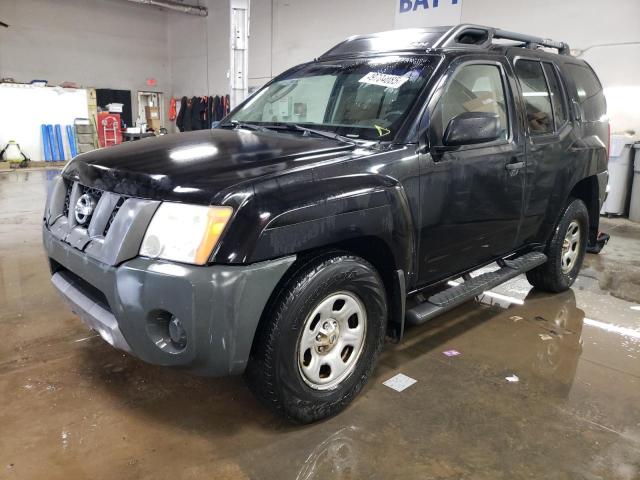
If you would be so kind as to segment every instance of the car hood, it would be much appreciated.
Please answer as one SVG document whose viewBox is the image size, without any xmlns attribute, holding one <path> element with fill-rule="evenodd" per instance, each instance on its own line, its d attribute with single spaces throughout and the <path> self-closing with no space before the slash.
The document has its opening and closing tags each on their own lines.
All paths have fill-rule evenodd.
<svg viewBox="0 0 640 480">
<path fill-rule="evenodd" d="M 214 129 L 210 130 L 173 134 L 126 143 L 112 147 L 100 149 L 79 155 L 64 169 L 63 175 L 84 185 L 135 197 L 208 204 L 221 199 L 215 197 L 233 186 L 284 170 L 340 156 L 351 150 L 355 147 L 336 140 L 287 132 Z"/>
</svg>

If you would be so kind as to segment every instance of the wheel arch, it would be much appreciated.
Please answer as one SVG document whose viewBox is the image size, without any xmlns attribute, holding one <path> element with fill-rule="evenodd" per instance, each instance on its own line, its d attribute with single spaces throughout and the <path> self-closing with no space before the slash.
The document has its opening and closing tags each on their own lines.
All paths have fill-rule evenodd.
<svg viewBox="0 0 640 480">
<path fill-rule="evenodd" d="M 310 263 L 314 262 L 323 257 L 345 254 L 354 255 L 363 259 L 372 265 L 380 275 L 387 297 L 388 321 L 388 334 L 394 338 L 401 338 L 404 322 L 404 316 L 406 271 L 398 268 L 391 248 L 383 239 L 373 236 L 361 236 L 300 252 L 296 260 L 289 268 L 273 290 L 266 304 L 258 324 L 252 343 L 255 344 L 255 339 L 270 317 L 269 312 L 273 305 L 277 302 L 291 280 Z"/>
<path fill-rule="evenodd" d="M 387 296 L 388 318 L 388 333 L 390 337 L 400 340 L 403 334 L 406 296 L 407 272 L 397 265 L 390 247 L 380 238 L 365 236 L 338 243 L 334 247 L 342 249 L 362 258 L 372 264 L 381 276 Z"/>
<path fill-rule="evenodd" d="M 571 190 L 568 196 L 568 199 L 574 198 L 582 200 L 586 205 L 589 216 L 589 243 L 595 243 L 598 234 L 599 224 L 599 212 L 600 208 L 599 193 L 599 183 L 596 176 L 589 176 L 577 182 Z"/>
<path fill-rule="evenodd" d="M 333 248 L 340 245 L 358 246 L 364 238 L 372 239 L 373 243 L 392 256 L 396 267 L 410 274 L 414 271 L 415 241 L 413 218 L 406 192 L 398 180 L 384 175 L 367 173 L 344 175 L 322 178 L 305 185 L 290 181 L 285 190 L 280 182 L 278 190 L 262 191 L 259 195 L 260 208 L 270 213 L 268 222 L 260 229 L 245 256 L 246 262 L 251 263 L 314 250 Z M 293 202 L 283 201 L 292 198 Z"/>
<path fill-rule="evenodd" d="M 401 331 L 404 303 L 405 285 L 409 285 L 414 271 L 415 254 L 416 250 L 413 218 L 406 192 L 399 181 L 389 176 L 375 173 L 351 173 L 331 176 L 314 177 L 313 181 L 303 182 L 282 180 L 273 186 L 257 188 L 261 210 L 270 212 L 269 219 L 256 236 L 254 241 L 244 243 L 252 246 L 243 255 L 248 264 L 295 254 L 298 260 L 288 270 L 265 307 L 266 312 L 277 299 L 277 294 L 308 260 L 333 252 L 341 252 L 359 256 L 374 266 L 382 277 L 389 307 L 389 324 L 394 325 L 393 332 Z"/>
</svg>

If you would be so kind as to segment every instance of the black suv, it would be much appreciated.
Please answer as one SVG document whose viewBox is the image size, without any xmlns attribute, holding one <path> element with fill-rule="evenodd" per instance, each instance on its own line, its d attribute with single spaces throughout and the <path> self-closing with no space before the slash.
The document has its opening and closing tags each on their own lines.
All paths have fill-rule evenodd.
<svg viewBox="0 0 640 480">
<path fill-rule="evenodd" d="M 595 242 L 607 178 L 608 124 L 602 86 L 587 63 L 571 56 L 567 44 L 475 25 L 396 31 L 349 38 L 313 61 L 287 70 L 241 104 L 215 129 L 161 137 L 81 154 L 69 163 L 53 185 L 45 212 L 43 234 L 55 285 L 78 315 L 112 345 L 154 364 L 185 367 L 206 376 L 244 373 L 252 390 L 266 405 L 292 419 L 307 423 L 339 412 L 359 393 L 373 369 L 386 335 L 400 340 L 406 324 L 420 324 L 523 272 L 536 288 L 557 293 L 570 287 L 576 278 L 588 244 Z M 475 277 L 469 273 L 496 261 L 498 267 Z"/>
</svg>

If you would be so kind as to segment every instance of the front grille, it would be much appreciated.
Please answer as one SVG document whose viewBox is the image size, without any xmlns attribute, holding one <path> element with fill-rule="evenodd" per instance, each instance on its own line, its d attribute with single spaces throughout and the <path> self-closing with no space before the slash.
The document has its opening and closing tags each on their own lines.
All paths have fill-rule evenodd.
<svg viewBox="0 0 640 480">
<path fill-rule="evenodd" d="M 98 202 L 103 193 L 103 191 L 92 187 L 82 186 L 84 185 L 79 185 L 79 187 L 81 191 L 80 195 L 89 194 Z"/>
<path fill-rule="evenodd" d="M 91 196 L 97 205 L 104 192 L 95 188 L 82 185 L 79 184 L 79 198 L 85 195 Z M 93 215 L 89 215 L 83 223 L 82 227 L 87 227 L 90 223 Z"/>
<path fill-rule="evenodd" d="M 62 212 L 64 216 L 68 216 L 71 208 L 70 202 L 73 188 L 73 183 L 71 182 L 65 181 L 66 185 L 64 204 Z M 78 184 L 80 190 L 79 197 L 85 194 L 89 194 L 95 199 L 96 203 L 99 201 L 104 191 L 94 188 Z M 87 222 L 90 220 L 89 218 Z"/>
<path fill-rule="evenodd" d="M 119 210 L 124 203 L 125 199 L 124 197 L 120 197 L 117 202 L 108 220 L 103 233 L 103 236 L 107 237 L 106 236 L 110 228 L 112 223 L 116 216 Z"/>
<path fill-rule="evenodd" d="M 65 181 L 65 195 L 62 213 L 65 218 L 69 216 L 70 212 L 73 213 L 73 206 L 70 205 L 73 191 L 73 182 Z M 95 201 L 96 205 L 97 205 L 105 192 L 102 190 L 96 188 L 78 184 L 78 188 L 79 190 L 76 198 L 80 198 L 82 195 L 89 194 Z M 103 236 L 106 236 L 119 210 L 124 203 L 127 197 L 120 196 L 117 201 L 116 204 L 111 213 L 103 231 Z M 91 215 L 81 226 L 85 228 L 90 224 L 92 217 Z"/>
<path fill-rule="evenodd" d="M 121 251 L 121 235 L 126 235 L 133 243 L 141 241 L 148 224 L 148 217 L 161 202 L 142 199 L 83 185 L 79 182 L 58 177 L 54 181 L 47 205 L 49 221 L 45 225 L 52 236 L 104 264 L 113 265 L 134 257 L 137 251 Z M 93 201 L 79 200 L 86 194 L 93 196 Z M 76 205 L 83 207 L 76 210 Z"/>
<path fill-rule="evenodd" d="M 66 186 L 64 203 L 63 210 L 62 214 L 66 217 L 68 217 L 69 211 L 70 198 L 72 190 L 73 184 L 72 182 L 65 181 Z"/>
</svg>

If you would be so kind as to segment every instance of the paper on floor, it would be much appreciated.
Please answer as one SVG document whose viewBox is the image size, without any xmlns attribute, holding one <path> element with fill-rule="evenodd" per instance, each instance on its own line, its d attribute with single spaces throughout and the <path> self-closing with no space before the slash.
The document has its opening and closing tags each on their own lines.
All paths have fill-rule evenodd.
<svg viewBox="0 0 640 480">
<path fill-rule="evenodd" d="M 399 373 L 386 381 L 382 384 L 397 391 L 401 392 L 418 381 L 401 373 Z"/>
</svg>

